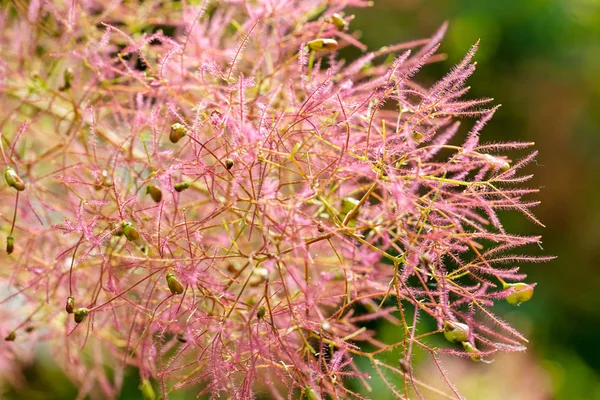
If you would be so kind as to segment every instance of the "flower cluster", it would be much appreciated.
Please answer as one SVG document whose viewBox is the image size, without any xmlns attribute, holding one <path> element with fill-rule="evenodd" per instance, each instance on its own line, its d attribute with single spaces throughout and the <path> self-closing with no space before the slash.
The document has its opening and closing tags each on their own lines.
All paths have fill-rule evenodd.
<svg viewBox="0 0 600 400">
<path fill-rule="evenodd" d="M 2 190 L 2 234 L 7 244 L 1 273 L 0 313 L 6 316 L 0 330 L 8 342 L 0 352 L 1 371 L 18 375 L 18 356 L 46 340 L 70 379 L 78 383 L 82 397 L 114 398 L 119 394 L 126 365 L 139 369 L 141 394 L 148 400 L 191 385 L 199 393 L 248 399 L 263 391 L 276 398 L 299 395 L 309 399 L 358 397 L 369 388 L 369 375 L 357 360 L 366 360 L 397 397 L 426 396 L 430 390 L 452 397 L 459 396 L 439 366 L 441 387 L 413 372 L 412 359 L 420 352 L 438 364 L 444 352 L 485 362 L 497 351 L 522 351 L 525 337 L 494 314 L 490 307 L 500 299 L 516 305 L 532 298 L 534 284 L 526 283 L 518 264 L 545 259 L 509 254 L 511 249 L 541 240 L 505 232 L 496 211 L 514 209 L 539 224 L 529 209 L 537 203 L 522 197 L 537 190 L 519 186 L 531 177 L 518 174 L 536 152 L 512 161 L 504 153 L 529 148 L 532 143 L 481 143 L 479 133 L 495 112 L 488 99 L 466 100 L 466 80 L 474 72 L 475 45 L 455 68 L 430 88 L 412 80 L 421 67 L 442 58 L 437 52 L 445 27 L 429 38 L 367 52 L 342 8 L 370 6 L 365 0 L 130 2 L 34 0 L 8 7 L 0 16 L 0 131 L 6 184 Z M 382 342 L 374 328 L 382 320 L 398 325 L 396 341 Z M 340 58 L 337 51 L 350 45 L 366 51 L 352 63 Z M 459 119 L 476 119 L 462 143 Z M 391 350 L 399 355 L 393 364 L 380 357 Z M 417 320 L 428 320 L 432 329 L 421 328 Z"/>
</svg>

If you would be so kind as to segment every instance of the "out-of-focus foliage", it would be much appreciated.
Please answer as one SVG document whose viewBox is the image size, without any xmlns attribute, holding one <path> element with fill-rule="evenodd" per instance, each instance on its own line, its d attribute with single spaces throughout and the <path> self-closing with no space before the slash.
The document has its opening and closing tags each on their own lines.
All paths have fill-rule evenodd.
<svg viewBox="0 0 600 400">
<path fill-rule="evenodd" d="M 441 50 L 450 55 L 447 61 L 425 68 L 420 75 L 434 77 L 456 61 L 456 57 L 478 39 L 482 41 L 477 57 L 478 69 L 469 82 L 476 96 L 490 96 L 503 105 L 487 127 L 485 137 L 489 140 L 532 140 L 540 151 L 537 164 L 529 167 L 529 171 L 535 173 L 535 183 L 543 189 L 539 196 L 543 203 L 535 212 L 546 225 L 546 229 L 531 226 L 521 219 L 505 218 L 507 229 L 527 234 L 544 234 L 544 250 L 558 256 L 557 260 L 528 269 L 529 278 L 538 283 L 535 300 L 525 304 L 509 316 L 509 320 L 528 333 L 531 341 L 527 355 L 520 362 L 513 359 L 498 361 L 504 368 L 489 365 L 488 372 L 469 371 L 468 382 L 458 387 L 470 387 L 464 394 L 469 398 L 479 398 L 477 389 L 498 385 L 498 398 L 523 399 L 600 399 L 600 275 L 597 271 L 600 261 L 600 155 L 600 2 L 595 0 L 542 0 L 508 1 L 454 0 L 378 0 L 375 8 L 357 11 L 353 26 L 363 31 L 363 41 L 372 49 L 390 42 L 422 37 L 446 20 L 451 24 Z M 540 389 L 535 397 L 520 390 L 525 386 Z M 494 379 L 485 379 L 490 370 L 495 370 Z M 540 374 L 534 383 L 525 376 Z M 506 393 L 509 382 L 515 393 Z M 523 373 L 515 376 L 514 369 Z M 543 391 L 548 387 L 552 394 Z"/>
</svg>

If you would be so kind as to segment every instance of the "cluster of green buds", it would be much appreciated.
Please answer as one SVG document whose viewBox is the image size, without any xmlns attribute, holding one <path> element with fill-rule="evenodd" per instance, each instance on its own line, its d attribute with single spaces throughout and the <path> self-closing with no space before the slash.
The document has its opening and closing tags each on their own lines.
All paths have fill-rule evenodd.
<svg viewBox="0 0 600 400">
<path fill-rule="evenodd" d="M 327 38 L 319 38 L 312 40 L 307 43 L 308 48 L 313 51 L 331 51 L 337 49 L 339 43 L 335 39 Z"/>
<path fill-rule="evenodd" d="M 5 170 L 5 179 L 8 185 L 18 191 L 24 191 L 25 189 L 25 185 L 24 181 L 20 178 L 16 172 L 12 167 L 8 166 Z"/>
<path fill-rule="evenodd" d="M 188 131 L 186 127 L 183 124 L 179 123 L 175 123 L 171 125 L 171 126 L 169 138 L 172 143 L 176 143 L 185 136 L 187 135 Z"/>
<path fill-rule="evenodd" d="M 169 289 L 173 295 L 178 294 L 182 294 L 184 291 L 184 287 L 181 283 L 173 273 L 167 273 L 166 278 L 167 284 Z"/>
<path fill-rule="evenodd" d="M 153 200 L 157 203 L 159 203 L 162 199 L 162 193 L 161 189 L 157 186 L 151 184 L 146 187 L 146 194 L 149 194 Z"/>
</svg>

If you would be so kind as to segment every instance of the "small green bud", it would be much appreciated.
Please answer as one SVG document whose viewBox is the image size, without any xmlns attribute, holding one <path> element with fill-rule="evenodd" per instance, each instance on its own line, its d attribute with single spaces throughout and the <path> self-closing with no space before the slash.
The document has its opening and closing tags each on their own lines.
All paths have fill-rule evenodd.
<svg viewBox="0 0 600 400">
<path fill-rule="evenodd" d="M 257 311 L 257 318 L 260 320 L 264 318 L 266 314 L 267 308 L 263 306 L 261 306 Z"/>
<path fill-rule="evenodd" d="M 81 323 L 89 313 L 89 309 L 87 308 L 79 308 L 74 311 L 74 321 L 77 323 Z"/>
<path fill-rule="evenodd" d="M 335 40 L 330 38 L 319 38 L 308 42 L 307 45 L 309 49 L 314 51 L 329 50 L 329 51 L 337 49 L 339 43 Z"/>
<path fill-rule="evenodd" d="M 185 291 L 183 286 L 177 278 L 171 273 L 167 273 L 166 278 L 168 286 L 172 294 L 181 294 Z"/>
<path fill-rule="evenodd" d="M 172 143 L 176 143 L 182 138 L 187 135 L 187 131 L 188 132 L 186 127 L 180 123 L 175 123 L 171 125 L 170 135 L 169 138 Z"/>
<path fill-rule="evenodd" d="M 70 314 L 74 312 L 75 301 L 74 297 L 70 296 L 67 299 L 66 305 L 65 308 L 66 312 Z"/>
<path fill-rule="evenodd" d="M 130 241 L 135 241 L 139 239 L 140 235 L 138 231 L 133 227 L 131 223 L 127 222 L 123 222 L 122 227 L 123 234 L 124 234 L 126 238 Z"/>
<path fill-rule="evenodd" d="M 11 331 L 4 339 L 6 340 L 4 341 L 14 341 L 16 338 L 16 333 L 15 331 Z"/>
<path fill-rule="evenodd" d="M 185 182 L 181 183 L 178 183 L 174 185 L 174 189 L 178 192 L 181 192 L 189 188 L 190 187 L 189 183 Z"/>
<path fill-rule="evenodd" d="M 12 236 L 8 236 L 7 239 L 7 243 L 6 250 L 8 254 L 11 254 L 14 250 L 14 237 Z"/>
<path fill-rule="evenodd" d="M 257 303 L 257 299 L 256 296 L 252 295 L 246 302 L 246 304 L 249 306 L 253 306 Z"/>
<path fill-rule="evenodd" d="M 63 75 L 64 83 L 60 88 L 59 86 L 59 91 L 65 91 L 70 89 L 74 75 L 73 70 L 70 66 L 64 70 L 64 71 Z"/>
<path fill-rule="evenodd" d="M 153 185 L 148 185 L 146 188 L 146 194 L 150 194 L 151 198 L 157 203 L 159 203 L 162 199 L 162 191 L 157 186 Z"/>
<path fill-rule="evenodd" d="M 233 167 L 234 163 L 234 161 L 232 159 L 228 158 L 225 161 L 225 165 L 227 170 L 229 170 Z"/>
<path fill-rule="evenodd" d="M 155 392 L 151 383 L 148 379 L 144 379 L 139 386 L 139 388 L 142 394 L 142 399 L 145 400 L 156 400 L 156 396 Z"/>
<path fill-rule="evenodd" d="M 506 301 L 510 304 L 514 305 L 518 305 L 521 303 L 526 302 L 532 298 L 534 290 L 534 287 L 531 285 L 520 282 L 522 283 L 508 284 L 505 285 L 505 289 L 511 288 L 512 292 L 506 297 Z"/>
<path fill-rule="evenodd" d="M 25 190 L 25 184 L 22 179 L 18 176 L 15 170 L 11 167 L 6 167 L 5 172 L 5 179 L 7 183 L 10 187 L 12 187 L 18 191 L 22 191 Z"/>
<path fill-rule="evenodd" d="M 469 333 L 469 329 L 468 325 L 454 321 L 444 321 L 443 331 L 444 335 L 447 340 L 453 343 L 464 342 L 468 341 Z"/>
<path fill-rule="evenodd" d="M 462 342 L 463 347 L 467 353 L 469 353 L 470 358 L 474 361 L 478 362 L 482 360 L 480 352 L 472 345 L 469 342 L 466 341 Z"/>
<path fill-rule="evenodd" d="M 412 134 L 412 139 L 416 141 L 420 141 L 424 136 L 423 134 L 415 130 Z"/>
<path fill-rule="evenodd" d="M 331 22 L 335 25 L 338 30 L 342 31 L 346 29 L 348 25 L 348 23 L 340 14 L 336 13 L 334 13 L 331 18 Z"/>
</svg>

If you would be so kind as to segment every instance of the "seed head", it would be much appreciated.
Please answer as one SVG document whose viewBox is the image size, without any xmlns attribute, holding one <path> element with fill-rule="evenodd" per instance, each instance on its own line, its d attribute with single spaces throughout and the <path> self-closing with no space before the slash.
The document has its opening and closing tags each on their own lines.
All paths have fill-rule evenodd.
<svg viewBox="0 0 600 400">
<path fill-rule="evenodd" d="M 176 143 L 185 136 L 187 135 L 187 129 L 183 124 L 179 123 L 175 123 L 171 125 L 171 126 L 169 138 L 172 143 Z"/>
<path fill-rule="evenodd" d="M 447 340 L 454 343 L 464 342 L 468 340 L 469 336 L 469 329 L 468 325 L 454 321 L 444 321 L 443 331 L 444 335 Z"/>
<path fill-rule="evenodd" d="M 182 284 L 180 282 L 175 276 L 175 275 L 171 273 L 167 273 L 166 278 L 168 286 L 172 294 L 181 294 L 184 292 L 184 288 Z"/>
<path fill-rule="evenodd" d="M 74 297 L 70 296 L 67 299 L 65 308 L 66 312 L 70 314 L 74 312 L 75 301 Z"/>
<path fill-rule="evenodd" d="M 7 183 L 10 187 L 12 187 L 18 191 L 24 191 L 25 189 L 25 184 L 23 181 L 12 167 L 8 166 L 5 170 L 5 179 Z"/>
<path fill-rule="evenodd" d="M 74 311 L 74 321 L 77 323 L 81 323 L 89 313 L 89 309 L 87 308 L 79 308 Z"/>
<path fill-rule="evenodd" d="M 327 38 L 319 38 L 308 42 L 307 45 L 311 50 L 316 51 L 325 51 L 323 50 L 331 51 L 337 49 L 339 43 L 335 39 Z"/>
</svg>

